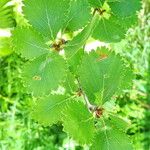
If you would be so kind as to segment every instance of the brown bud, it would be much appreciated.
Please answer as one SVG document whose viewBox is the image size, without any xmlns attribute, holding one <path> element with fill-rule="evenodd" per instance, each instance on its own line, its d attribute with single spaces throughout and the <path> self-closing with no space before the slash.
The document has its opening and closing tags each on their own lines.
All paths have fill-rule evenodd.
<svg viewBox="0 0 150 150">
<path fill-rule="evenodd" d="M 99 108 L 97 107 L 94 112 L 96 117 L 99 118 L 103 115 L 104 108 L 103 110 L 103 108 Z"/>
</svg>

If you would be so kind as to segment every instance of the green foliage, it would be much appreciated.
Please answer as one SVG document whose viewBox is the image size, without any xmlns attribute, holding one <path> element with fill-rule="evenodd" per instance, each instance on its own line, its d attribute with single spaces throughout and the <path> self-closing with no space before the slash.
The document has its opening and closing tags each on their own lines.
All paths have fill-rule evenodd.
<svg viewBox="0 0 150 150">
<path fill-rule="evenodd" d="M 13 11 L 13 7 L 15 6 L 8 4 L 10 1 L 11 0 L 1 0 L 0 3 L 0 28 L 8 28 L 16 26 L 15 25 L 15 21 Z"/>
<path fill-rule="evenodd" d="M 70 72 L 68 72 L 66 78 L 65 82 L 64 83 L 65 89 L 65 93 L 73 94 L 75 92 L 73 91 L 78 91 L 78 86 L 76 82 L 75 83 L 76 80 L 74 75 Z"/>
<path fill-rule="evenodd" d="M 34 96 L 41 96 L 46 94 L 46 95 L 50 94 L 51 90 L 56 90 L 58 86 L 64 79 L 66 75 L 66 65 L 64 60 L 61 56 L 54 52 L 48 55 L 43 55 L 35 59 L 26 65 L 23 71 L 24 82 L 28 88 L 29 92 L 33 93 Z"/>
<path fill-rule="evenodd" d="M 76 72 L 76 70 L 80 62 L 83 55 L 83 52 L 81 48 L 85 45 L 87 40 L 92 33 L 96 26 L 98 22 L 99 16 L 97 15 L 95 15 L 90 23 L 76 36 L 69 42 L 67 43 L 65 48 L 65 52 L 67 59 L 67 61 L 70 67 L 71 67 L 71 71 Z"/>
<path fill-rule="evenodd" d="M 72 137 L 77 141 L 82 144 L 91 144 L 94 136 L 95 130 L 94 123 L 94 119 L 92 115 L 87 109 L 85 105 L 81 102 L 72 101 L 65 109 L 63 112 L 64 117 L 63 118 L 64 131 L 65 131 Z M 81 110 L 83 111 L 78 111 Z"/>
<path fill-rule="evenodd" d="M 26 94 L 25 89 L 22 84 L 21 80 L 21 76 L 20 72 L 25 62 L 25 60 L 19 57 L 14 53 L 6 57 L 0 58 L 0 149 L 3 150 L 33 150 L 38 149 L 43 150 L 47 149 L 58 150 L 60 147 L 65 149 L 63 142 L 64 144 L 67 139 L 66 133 L 62 132 L 62 126 L 58 124 L 51 127 L 43 127 L 39 124 L 35 123 L 32 119 L 30 113 L 31 104 L 32 100 L 31 95 Z"/>
<path fill-rule="evenodd" d="M 119 23 L 123 20 L 118 20 L 118 18 L 114 16 L 111 16 L 110 19 L 107 19 L 103 18 L 100 20 L 98 25 L 95 30 L 93 34 L 93 37 L 96 39 L 98 39 L 102 41 L 111 42 L 118 42 L 125 37 L 126 30 L 123 26 L 123 24 Z"/>
<path fill-rule="evenodd" d="M 92 20 L 84 29 L 67 44 L 65 48 L 65 53 L 68 61 L 69 60 L 73 58 L 71 57 L 75 57 L 73 56 L 77 54 L 81 47 L 83 47 L 86 42 L 90 36 L 93 32 L 93 31 L 95 28 L 97 24 L 99 17 L 98 15 L 95 15 Z"/>
<path fill-rule="evenodd" d="M 92 146 L 91 149 L 92 150 L 101 150 L 99 149 L 103 150 L 107 149 L 112 150 L 121 150 L 119 149 L 126 150 L 132 150 L 132 146 L 129 139 L 125 134 L 125 133 L 122 132 L 116 128 L 107 120 L 102 120 L 102 128 L 99 132 L 98 130 L 96 137 L 95 135 L 95 141 Z M 120 123 L 118 122 L 117 122 L 118 124 Z"/>
<path fill-rule="evenodd" d="M 128 88 L 129 84 L 131 84 L 132 78 L 132 71 L 124 65 L 124 63 L 122 59 L 118 56 L 105 50 L 106 49 L 100 49 L 97 53 L 93 52 L 89 53 L 91 54 L 86 54 L 83 58 L 81 65 L 79 68 L 79 78 L 83 88 L 89 98 L 90 99 L 94 102 L 99 105 L 101 105 L 110 100 L 113 95 L 124 89 Z"/>
<path fill-rule="evenodd" d="M 11 46 L 11 38 L 7 37 L 0 37 L 0 56 L 4 56 L 8 55 L 12 53 Z"/>
<path fill-rule="evenodd" d="M 66 96 L 58 95 L 49 95 L 49 96 L 42 99 L 38 100 L 34 107 L 33 112 L 33 118 L 35 118 L 39 122 L 44 125 L 51 125 L 58 122 L 59 121 L 60 121 L 62 116 L 61 111 L 63 111 L 63 108 L 64 110 L 66 106 L 68 101 L 71 101 L 71 98 Z"/>
<path fill-rule="evenodd" d="M 110 117 L 109 120 L 109 122 L 116 128 L 120 130 L 124 131 L 129 127 L 129 123 L 116 115 L 110 114 L 111 119 Z M 117 121 L 117 125 L 116 123 Z"/>
<path fill-rule="evenodd" d="M 109 6 L 110 5 L 112 12 L 119 17 L 124 17 L 122 18 L 127 17 L 134 15 L 135 15 L 136 11 L 140 9 L 141 7 L 141 1 L 139 0 L 127 0 L 129 1 L 121 0 L 119 1 L 115 0 L 117 1 L 112 2 L 114 1 L 111 2 L 110 0 Z"/>
<path fill-rule="evenodd" d="M 12 37 L 13 41 L 12 42 L 14 50 L 18 53 L 19 53 L 24 57 L 28 59 L 32 59 L 36 57 L 41 56 L 41 55 L 49 52 L 48 50 L 48 46 L 46 45 L 44 40 L 42 36 L 43 35 L 41 35 L 36 31 L 31 28 L 22 27 L 21 29 L 21 27 L 17 27 L 13 33 L 13 39 Z"/>
<path fill-rule="evenodd" d="M 88 54 L 84 50 L 87 40 L 91 37 L 106 42 L 118 42 L 125 37 L 125 34 L 129 26 L 135 23 L 134 17 L 139 9 L 139 0 L 137 1 L 137 5 L 126 8 L 129 4 L 129 2 L 112 0 L 106 1 L 99 1 L 99 3 L 94 0 L 73 1 L 67 0 L 50 1 L 48 0 L 35 0 L 29 1 L 25 0 L 23 9 L 25 17 L 27 18 L 32 27 L 19 28 L 17 27 L 13 33 L 13 42 L 14 50 L 22 56 L 30 60 L 23 69 L 23 80 L 28 92 L 32 94 L 36 99 L 33 105 L 33 117 L 42 124 L 46 126 L 61 121 L 66 132 L 81 145 L 86 144 L 89 146 L 92 144 L 92 149 L 96 150 L 97 149 L 133 149 L 125 133 L 119 128 L 125 128 L 125 124 L 122 120 L 109 115 L 109 110 L 103 108 L 106 103 L 110 103 L 114 95 L 122 93 L 123 90 L 129 88 L 132 82 L 132 71 L 125 63 L 120 56 L 115 53 L 103 48 L 93 51 Z M 73 35 L 72 39 L 65 36 L 68 32 Z M 74 34 L 73 31 L 77 31 L 77 35 Z M 108 116 L 110 117 L 111 121 L 109 121 Z"/>
<path fill-rule="evenodd" d="M 104 0 L 88 0 L 88 2 L 89 2 L 91 6 L 98 8 L 102 6 L 104 2 Z"/>
<path fill-rule="evenodd" d="M 70 1 L 68 0 L 59 1 L 51 0 L 52 1 L 46 0 L 36 0 L 28 1 L 26 0 L 25 3 L 24 11 L 25 15 L 34 28 L 46 36 L 54 40 L 59 30 L 65 26 L 65 24 L 67 17 L 67 12 L 69 7 Z"/>
<path fill-rule="evenodd" d="M 108 1 L 108 3 L 105 3 L 102 5 L 102 2 L 98 1 L 97 2 L 93 1 L 92 2 L 96 8 L 99 8 L 99 11 L 101 18 L 98 25 L 93 34 L 93 37 L 102 41 L 109 42 L 118 42 L 124 37 L 128 27 L 129 27 L 136 22 L 136 18 L 135 20 L 136 15 L 136 11 L 140 9 L 140 0 L 134 0 L 136 1 L 130 0 L 132 1 L 126 1 L 122 0 L 120 1 Z M 99 5 L 97 4 L 95 3 L 99 3 Z M 102 6 L 100 6 L 101 4 Z"/>
<path fill-rule="evenodd" d="M 124 57 L 126 57 L 129 62 L 133 64 L 133 71 L 135 75 L 134 82 L 134 88 L 128 91 L 128 92 L 125 96 L 121 97 L 118 98 L 117 102 L 119 106 L 118 111 L 119 114 L 123 116 L 128 116 L 128 117 L 131 121 L 131 125 L 129 129 L 128 130 L 128 134 L 131 135 L 133 142 L 134 149 L 139 150 L 149 150 L 150 146 L 150 128 L 149 119 L 150 115 L 149 92 L 149 62 L 150 50 L 149 52 L 150 46 L 149 42 L 150 40 L 149 34 L 150 32 L 150 15 L 149 11 L 146 10 L 148 9 L 149 10 L 150 3 L 146 0 L 143 5 L 147 8 L 143 9 L 139 15 L 139 22 L 138 26 L 132 28 L 127 32 L 127 36 L 126 40 L 123 40 L 119 43 L 111 45 L 115 51 L 119 53 Z M 142 13 L 145 12 L 144 14 Z"/>
<path fill-rule="evenodd" d="M 67 14 L 68 16 L 66 28 L 69 30 L 73 31 L 81 28 L 85 26 L 90 20 L 92 16 L 91 15 L 90 7 L 89 6 L 89 2 L 88 4 L 87 0 L 74 0 L 70 1 L 70 7 L 69 5 L 70 9 L 68 10 L 68 14 Z"/>
</svg>

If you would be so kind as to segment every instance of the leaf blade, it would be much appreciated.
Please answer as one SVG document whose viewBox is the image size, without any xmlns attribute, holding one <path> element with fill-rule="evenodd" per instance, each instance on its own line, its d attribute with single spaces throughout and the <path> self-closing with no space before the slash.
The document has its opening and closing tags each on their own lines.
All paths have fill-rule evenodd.
<svg viewBox="0 0 150 150">
<path fill-rule="evenodd" d="M 10 0 L 2 0 L 0 3 L 0 28 L 10 28 L 15 26 L 16 24 L 14 13 L 13 11 L 14 7 L 13 5 L 7 5 Z"/>
<path fill-rule="evenodd" d="M 25 16 L 26 16 L 29 21 L 33 26 L 35 28 L 40 32 L 46 36 L 54 40 L 59 30 L 63 28 L 66 19 L 66 15 L 69 7 L 70 0 L 64 0 L 60 1 L 50 0 L 52 1 L 46 0 L 41 0 L 35 1 L 37 0 L 33 0 L 31 1 L 25 1 L 24 4 L 25 4 L 24 11 Z"/>
<path fill-rule="evenodd" d="M 50 53 L 50 51 L 47 45 L 45 44 L 46 42 L 42 36 L 42 35 L 38 33 L 38 32 L 31 28 L 21 27 L 17 27 L 14 31 L 13 33 L 12 40 L 14 50 L 19 54 L 21 54 L 21 56 L 26 58 L 28 59 L 32 59 L 36 57 L 38 57 L 44 54 L 49 53 Z"/>
<path fill-rule="evenodd" d="M 88 110 L 84 105 L 82 102 L 73 101 L 75 102 L 70 103 L 66 109 L 63 113 L 63 121 L 64 131 L 68 133 L 71 137 L 81 144 L 89 144 L 91 143 L 94 136 L 94 134 L 95 130 L 93 117 Z M 87 132 L 88 130 L 88 134 Z"/>
<path fill-rule="evenodd" d="M 70 3 L 69 14 L 68 12 L 67 26 L 67 30 L 72 31 L 74 31 L 80 29 L 86 25 L 90 21 L 92 16 L 91 13 L 91 9 L 87 1 L 88 0 L 72 0 Z"/>
<path fill-rule="evenodd" d="M 28 92 L 33 93 L 34 96 L 41 96 L 50 94 L 52 90 L 56 90 L 61 83 L 62 82 L 65 80 L 67 67 L 66 66 L 65 60 L 59 55 L 56 53 L 52 53 L 48 55 L 43 55 L 35 59 L 27 64 L 26 65 L 24 68 L 23 73 L 23 80 L 25 84 L 28 89 Z"/>
<path fill-rule="evenodd" d="M 90 101 L 94 102 L 99 105 L 101 105 L 110 100 L 113 95 L 118 93 L 120 94 L 125 88 L 129 88 L 132 80 L 132 74 L 130 74 L 130 68 L 129 68 L 124 65 L 124 61 L 122 61 L 121 57 L 113 53 L 112 53 L 105 49 L 100 49 L 100 51 L 94 52 L 94 51 L 89 54 L 85 54 L 84 58 L 83 56 L 82 62 L 80 66 L 78 71 L 79 77 L 80 82 L 83 89 L 89 98 Z M 128 73 L 129 70 L 129 75 Z"/>
<path fill-rule="evenodd" d="M 65 52 L 67 59 L 71 59 L 78 51 L 85 43 L 86 41 L 92 33 L 95 28 L 97 25 L 99 17 L 98 15 L 95 15 L 92 20 L 87 27 L 84 28 L 82 32 L 81 32 L 68 43 L 65 48 Z"/>
<path fill-rule="evenodd" d="M 131 143 L 127 135 L 123 132 L 115 128 L 114 129 L 112 125 L 108 120 L 104 120 L 103 118 L 102 122 L 102 126 L 100 130 L 96 132 L 98 133 L 96 134 L 95 139 L 96 139 L 91 147 L 91 150 L 120 150 L 120 149 L 125 150 L 133 150 L 132 144 Z"/>
<path fill-rule="evenodd" d="M 130 16 L 135 15 L 137 11 L 139 11 L 141 7 L 141 1 L 139 0 L 127 0 L 129 1 L 123 0 L 118 0 L 120 1 L 110 2 L 109 5 L 110 6 L 113 13 L 119 17 L 125 17 L 123 18 Z"/>
<path fill-rule="evenodd" d="M 71 97 L 69 97 L 62 95 L 48 95 L 50 96 L 37 100 L 36 102 L 33 106 L 32 116 L 33 118 L 34 119 L 40 123 L 45 126 L 49 126 L 56 123 L 62 119 L 62 115 L 61 113 L 65 107 L 66 107 L 68 102 L 71 101 Z"/>
</svg>

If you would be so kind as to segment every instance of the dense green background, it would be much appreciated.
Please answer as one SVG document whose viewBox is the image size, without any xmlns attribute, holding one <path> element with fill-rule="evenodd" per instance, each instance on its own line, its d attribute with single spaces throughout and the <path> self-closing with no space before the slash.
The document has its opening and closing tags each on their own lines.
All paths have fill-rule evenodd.
<svg viewBox="0 0 150 150">
<path fill-rule="evenodd" d="M 30 112 L 31 104 L 33 100 L 30 95 L 27 95 L 21 81 L 21 75 L 20 75 L 22 67 L 25 61 L 12 51 L 12 54 L 6 56 L 0 57 L 0 150 L 53 150 L 58 149 L 62 150 L 67 148 L 71 150 L 77 149 L 82 149 L 63 132 L 61 124 L 54 125 L 53 127 L 43 127 L 38 124 L 32 120 L 30 116 Z M 126 58 L 133 66 L 133 71 L 135 75 L 135 78 L 133 82 L 133 87 L 130 91 L 126 91 L 126 93 L 118 98 L 117 105 L 118 113 L 126 119 L 130 119 L 132 123 L 130 127 L 127 132 L 131 136 L 134 146 L 135 150 L 150 150 L 150 83 L 150 43 L 150 9 L 149 11 L 150 3 L 148 0 L 145 0 L 141 11 L 139 15 L 139 21 L 137 26 L 130 29 L 127 34 L 126 39 L 120 43 L 111 45 L 112 49 L 113 48 Z"/>
</svg>

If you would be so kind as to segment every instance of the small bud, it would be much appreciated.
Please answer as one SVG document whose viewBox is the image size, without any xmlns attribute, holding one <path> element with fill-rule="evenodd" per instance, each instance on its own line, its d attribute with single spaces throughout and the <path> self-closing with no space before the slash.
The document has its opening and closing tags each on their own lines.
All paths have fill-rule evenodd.
<svg viewBox="0 0 150 150">
<path fill-rule="evenodd" d="M 103 108 L 99 108 L 97 107 L 94 112 L 95 116 L 98 118 L 100 118 L 103 114 L 104 109 Z"/>
</svg>

